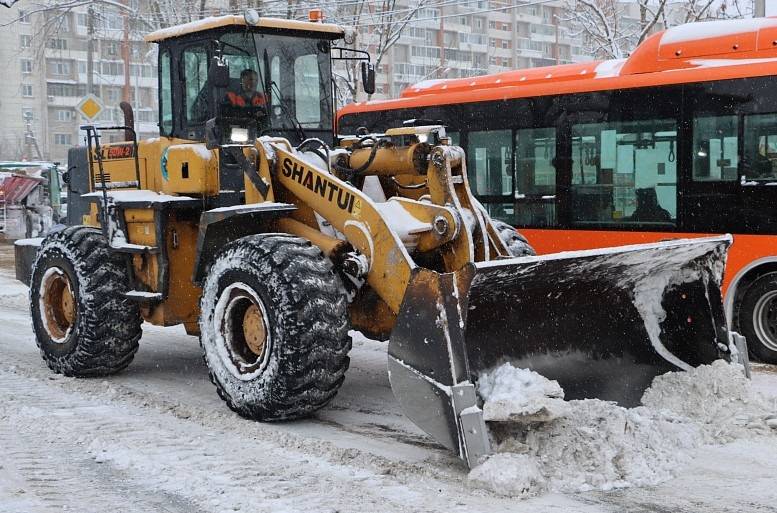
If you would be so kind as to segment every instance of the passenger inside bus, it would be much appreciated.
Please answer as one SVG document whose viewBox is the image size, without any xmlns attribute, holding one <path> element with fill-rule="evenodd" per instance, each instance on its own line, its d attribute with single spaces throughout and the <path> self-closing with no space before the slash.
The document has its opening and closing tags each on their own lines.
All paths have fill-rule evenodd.
<svg viewBox="0 0 777 513">
<path fill-rule="evenodd" d="M 671 214 L 666 209 L 662 208 L 658 202 L 657 196 L 655 188 L 641 188 L 635 190 L 636 196 L 636 208 L 633 214 L 627 219 L 635 222 L 671 222 Z"/>
<path fill-rule="evenodd" d="M 769 156 L 765 137 L 762 137 L 759 146 L 758 151 L 755 152 L 751 162 L 749 162 L 749 168 L 747 173 L 748 177 L 751 173 L 753 178 L 766 179 L 777 178 L 777 171 L 775 168 L 775 163 Z"/>
</svg>

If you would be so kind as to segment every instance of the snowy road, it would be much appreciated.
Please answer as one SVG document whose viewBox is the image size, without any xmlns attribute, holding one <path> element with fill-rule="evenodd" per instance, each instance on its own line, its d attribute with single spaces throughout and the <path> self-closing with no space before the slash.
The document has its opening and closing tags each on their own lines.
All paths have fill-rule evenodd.
<svg viewBox="0 0 777 513">
<path fill-rule="evenodd" d="M 457 512 L 559 512 L 682 511 L 705 512 L 776 511 L 777 439 L 766 442 L 741 441 L 731 445 L 698 451 L 694 462 L 678 472 L 678 478 L 657 487 L 570 495 L 550 494 L 529 500 L 507 499 L 468 487 L 465 467 L 403 418 L 391 393 L 385 370 L 385 346 L 366 340 L 355 341 L 347 382 L 335 402 L 312 419 L 284 424 L 261 424 L 241 419 L 226 408 L 208 380 L 197 341 L 176 328 L 163 329 L 145 325 L 139 353 L 127 371 L 106 379 L 75 380 L 52 374 L 42 362 L 32 339 L 25 287 L 13 281 L 11 247 L 0 245 L 0 451 L 0 512 L 37 513 L 60 511 L 195 512 L 249 511 L 362 512 L 436 511 Z M 760 366 L 753 383 L 777 399 L 777 369 Z"/>
</svg>

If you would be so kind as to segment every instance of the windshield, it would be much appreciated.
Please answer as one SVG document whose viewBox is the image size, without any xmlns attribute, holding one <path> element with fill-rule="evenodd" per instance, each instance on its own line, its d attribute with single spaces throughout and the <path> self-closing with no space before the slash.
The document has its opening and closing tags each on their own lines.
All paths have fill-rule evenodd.
<svg viewBox="0 0 777 513">
<path fill-rule="evenodd" d="M 332 132 L 332 98 L 329 41 L 268 34 L 232 33 L 221 37 L 223 55 L 228 62 L 230 71 L 230 84 L 227 89 L 240 104 L 265 106 L 268 116 L 261 121 L 260 134 L 276 134 L 297 139 L 302 131 L 307 136 L 321 137 L 321 131 Z"/>
</svg>

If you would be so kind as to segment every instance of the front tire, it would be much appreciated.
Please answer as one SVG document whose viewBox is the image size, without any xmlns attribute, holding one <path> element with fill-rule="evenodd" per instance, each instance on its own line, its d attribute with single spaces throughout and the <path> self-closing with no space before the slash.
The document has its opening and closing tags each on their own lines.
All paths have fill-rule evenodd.
<svg viewBox="0 0 777 513">
<path fill-rule="evenodd" d="M 537 255 L 534 249 L 528 242 L 527 239 L 520 234 L 513 226 L 500 220 L 492 219 L 492 222 L 505 246 L 506 246 L 512 257 L 533 256 Z"/>
<path fill-rule="evenodd" d="M 746 337 L 749 351 L 754 358 L 767 363 L 777 364 L 777 273 L 770 273 L 757 278 L 746 290 L 739 305 L 737 316 L 738 325 L 740 333 Z"/>
<path fill-rule="evenodd" d="M 201 307 L 201 343 L 211 379 L 220 395 L 234 411 L 245 417 L 262 421 L 291 419 L 307 416 L 332 400 L 342 384 L 349 362 L 347 354 L 351 345 L 348 329 L 346 293 L 329 260 L 307 240 L 284 234 L 264 234 L 241 238 L 227 245 L 213 262 L 204 285 Z"/>
<path fill-rule="evenodd" d="M 56 372 L 69 376 L 87 377 L 113 374 L 127 367 L 135 356 L 141 334 L 141 321 L 138 306 L 122 297 L 128 286 L 124 260 L 111 253 L 107 243 L 99 230 L 83 226 L 73 226 L 51 234 L 43 240 L 33 264 L 30 286 L 31 313 L 36 342 L 47 365 Z"/>
</svg>

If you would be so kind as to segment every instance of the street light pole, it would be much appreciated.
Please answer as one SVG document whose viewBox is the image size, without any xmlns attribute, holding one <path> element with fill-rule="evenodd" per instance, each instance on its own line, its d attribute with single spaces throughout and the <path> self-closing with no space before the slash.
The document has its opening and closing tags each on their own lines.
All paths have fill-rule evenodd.
<svg viewBox="0 0 777 513">
<path fill-rule="evenodd" d="M 765 0 L 754 0 L 754 17 L 764 17 L 766 16 L 765 9 Z"/>
</svg>

